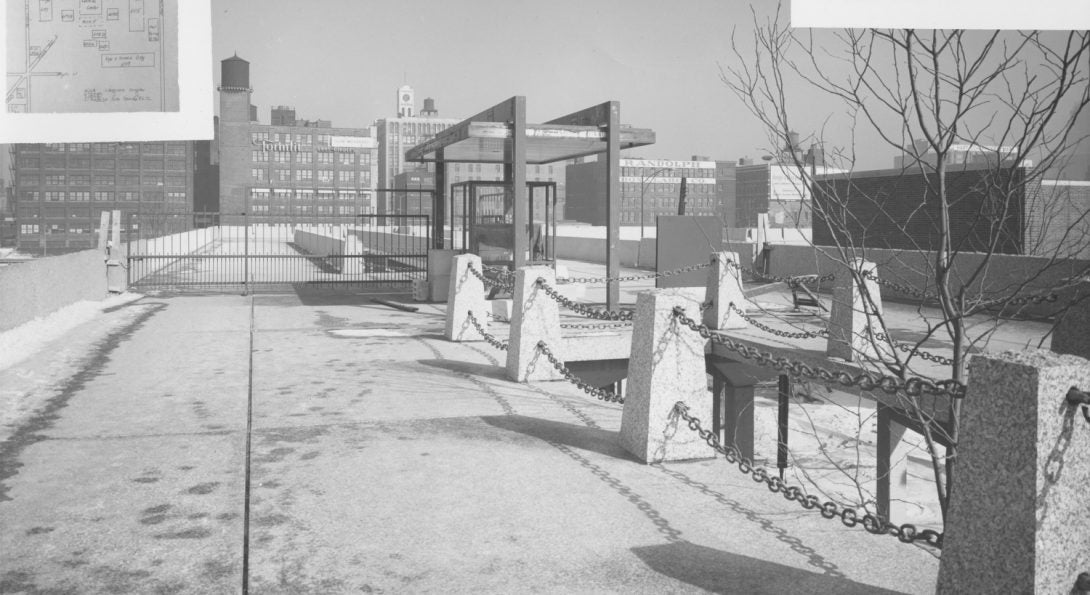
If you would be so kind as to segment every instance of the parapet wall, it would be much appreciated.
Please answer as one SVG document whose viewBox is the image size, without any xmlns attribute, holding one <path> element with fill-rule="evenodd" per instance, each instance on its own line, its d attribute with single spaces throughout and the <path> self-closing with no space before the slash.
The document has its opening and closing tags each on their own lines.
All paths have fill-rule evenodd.
<svg viewBox="0 0 1090 595">
<path fill-rule="evenodd" d="M 992 254 L 985 275 L 973 280 L 966 279 L 961 275 L 970 275 L 988 256 L 982 253 L 960 253 L 956 259 L 952 277 L 954 287 L 959 288 L 968 282 L 973 291 L 985 290 L 989 299 L 1013 294 L 1026 279 L 1030 280 L 1019 295 L 1043 293 L 1065 284 L 1065 280 L 1078 276 L 1090 267 L 1090 260 L 1056 260 L 1040 257 Z M 930 278 L 935 256 L 933 252 L 884 249 L 867 249 L 865 259 L 876 264 L 879 278 L 916 288 L 924 288 Z M 768 274 L 778 276 L 836 273 L 843 269 L 837 249 L 832 247 L 794 246 L 777 245 L 771 248 Z M 1074 290 L 1060 291 L 1060 298 L 1056 302 L 1027 306 L 1021 313 L 1032 316 L 1048 316 L 1067 304 Z M 881 286 L 882 299 L 915 300 L 913 296 L 895 291 L 887 286 Z M 829 289 L 832 285 L 826 284 L 822 289 Z M 932 283 L 929 292 L 935 291 Z"/>
<path fill-rule="evenodd" d="M 555 249 L 557 258 L 571 260 L 599 263 L 606 263 L 606 240 L 602 238 L 559 236 L 556 240 Z M 618 240 L 621 265 L 628 267 L 654 268 L 656 264 L 655 253 L 655 238 L 651 237 L 640 240 Z"/>
<path fill-rule="evenodd" d="M 5 331 L 79 301 L 104 299 L 107 295 L 107 275 L 104 255 L 98 250 L 93 249 L 59 256 L 46 257 L 0 268 L 0 331 Z"/>
</svg>

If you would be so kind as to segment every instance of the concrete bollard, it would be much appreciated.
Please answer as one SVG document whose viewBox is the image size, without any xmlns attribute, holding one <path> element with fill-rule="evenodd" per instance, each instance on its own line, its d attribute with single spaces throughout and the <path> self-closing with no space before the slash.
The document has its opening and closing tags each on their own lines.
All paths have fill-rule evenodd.
<svg viewBox="0 0 1090 595">
<path fill-rule="evenodd" d="M 558 360 L 563 361 L 562 346 L 559 318 L 559 304 L 545 293 L 544 289 L 536 281 L 541 278 L 552 287 L 556 287 L 555 273 L 551 267 L 541 266 L 529 266 L 517 270 L 515 274 L 512 312 L 506 364 L 507 378 L 519 382 L 525 382 L 533 380 L 555 380 L 564 378 L 537 347 L 538 341 L 544 341 Z"/>
<path fill-rule="evenodd" d="M 1090 570 L 1090 506 L 1085 495 L 1090 484 L 1090 423 L 1065 399 L 1071 387 L 1090 389 L 1090 360 L 1035 349 L 1026 351 L 979 355 L 970 358 L 968 391 L 961 412 L 960 442 L 943 543 L 937 589 L 938 593 L 1072 593 L 1079 574 Z"/>
<path fill-rule="evenodd" d="M 471 265 L 478 273 L 483 273 L 481 258 L 473 254 L 464 254 L 453 257 L 448 293 L 445 337 L 451 341 L 479 341 L 485 339 L 468 319 L 468 313 L 472 312 L 483 329 L 488 329 L 490 307 L 486 300 L 484 283 L 468 269 Z"/>
<path fill-rule="evenodd" d="M 1085 358 L 1090 358 L 1090 299 L 1082 299 L 1073 305 L 1064 313 L 1055 327 L 1052 337 L 1051 348 L 1054 352 L 1075 355 Z M 1083 284 L 1083 291 L 1086 291 L 1089 284 Z"/>
<path fill-rule="evenodd" d="M 679 322 L 672 312 L 676 306 L 681 306 L 690 318 L 699 319 L 699 299 L 683 289 L 661 289 L 642 292 L 638 294 L 628 371 L 628 379 L 619 440 L 621 447 L 646 463 L 681 460 L 714 458 L 714 451 L 672 411 L 679 400 L 688 404 L 691 415 L 700 419 L 708 431 L 712 429 L 712 399 L 707 387 L 705 367 L 705 339 Z"/>
<path fill-rule="evenodd" d="M 851 266 L 852 270 L 861 271 L 864 277 L 862 288 L 856 281 L 855 276 L 848 272 L 838 275 L 831 308 L 826 354 L 830 357 L 836 357 L 852 362 L 861 355 L 868 358 L 876 358 L 879 354 L 888 352 L 888 343 L 874 338 L 874 334 L 885 333 L 880 320 L 882 310 L 881 292 L 876 281 L 865 276 L 876 276 L 876 268 L 874 263 L 860 259 L 853 259 Z"/>
<path fill-rule="evenodd" d="M 745 312 L 746 299 L 744 294 L 739 259 L 736 252 L 720 252 L 711 254 L 711 265 L 709 269 L 705 303 L 710 302 L 710 306 L 703 312 L 703 323 L 710 328 L 719 330 L 745 328 L 749 325 L 739 313 L 731 310 L 730 304 L 734 304 L 740 311 Z"/>
</svg>

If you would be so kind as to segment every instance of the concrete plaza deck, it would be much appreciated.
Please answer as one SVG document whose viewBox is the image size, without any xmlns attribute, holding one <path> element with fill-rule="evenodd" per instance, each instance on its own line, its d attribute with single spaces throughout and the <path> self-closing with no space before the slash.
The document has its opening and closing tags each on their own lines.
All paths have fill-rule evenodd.
<svg viewBox="0 0 1090 595">
<path fill-rule="evenodd" d="M 4 396 L 39 403 L 0 433 L 0 593 L 233 593 L 247 587 L 252 593 L 425 592 L 828 593 L 933 592 L 939 559 L 928 549 L 844 527 L 770 493 L 721 460 L 644 466 L 616 446 L 621 407 L 593 400 L 568 383 L 515 384 L 502 377 L 503 354 L 484 343 L 454 344 L 442 339 L 444 305 L 423 305 L 417 314 L 397 311 L 350 294 L 303 293 L 280 295 L 150 296 L 82 325 L 60 344 L 0 373 Z"/>
</svg>

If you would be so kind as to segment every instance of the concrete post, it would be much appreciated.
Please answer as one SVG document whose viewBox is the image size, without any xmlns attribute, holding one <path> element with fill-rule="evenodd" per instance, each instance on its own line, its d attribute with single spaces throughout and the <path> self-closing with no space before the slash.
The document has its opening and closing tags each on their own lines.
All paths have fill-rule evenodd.
<svg viewBox="0 0 1090 595">
<path fill-rule="evenodd" d="M 961 413 L 961 438 L 949 506 L 937 586 L 938 593 L 1070 593 L 1080 573 L 1090 571 L 1090 507 L 1086 495 L 1090 480 L 1090 424 L 1066 399 L 1069 388 L 1090 389 L 1090 360 L 1035 349 L 971 357 L 968 376 L 971 380 Z"/>
<path fill-rule="evenodd" d="M 875 359 L 888 343 L 873 338 L 873 334 L 885 332 L 879 318 L 882 313 L 881 293 L 877 282 L 865 276 L 869 273 L 877 277 L 875 264 L 861 259 L 854 259 L 850 264 L 851 269 L 838 274 L 832 302 L 826 353 L 830 357 L 837 357 L 851 362 L 861 356 Z M 850 270 L 860 271 L 864 276 L 864 284 L 861 288 Z"/>
<path fill-rule="evenodd" d="M 892 522 L 898 524 L 907 522 L 905 504 L 908 500 L 908 455 L 912 448 L 911 444 L 905 440 L 908 429 L 897 421 L 894 409 L 881 403 L 877 403 L 877 446 L 876 450 L 877 484 L 877 512 Z"/>
<path fill-rule="evenodd" d="M 429 301 L 439 301 L 449 295 L 449 289 L 452 271 L 454 272 L 453 261 L 456 251 L 447 249 L 427 249 L 428 280 L 429 286 L 427 294 Z M 478 271 L 481 271 L 480 265 L 476 265 Z"/>
<path fill-rule="evenodd" d="M 550 266 L 529 266 L 518 269 L 515 273 L 513 305 L 507 354 L 506 371 L 509 379 L 519 382 L 534 380 L 557 380 L 563 377 L 539 350 L 536 343 L 544 341 L 557 359 L 563 360 L 558 303 L 546 294 L 542 287 L 536 282 L 539 277 L 552 287 L 556 287 L 555 273 Z"/>
<path fill-rule="evenodd" d="M 486 314 L 491 311 L 485 297 L 484 283 L 468 270 L 471 265 L 478 273 L 484 273 L 480 257 L 474 254 L 464 254 L 453 257 L 448 294 L 445 336 L 449 341 L 476 341 L 483 340 L 483 336 L 476 329 L 468 319 L 468 313 L 472 312 L 482 327 L 487 331 L 489 319 Z"/>
<path fill-rule="evenodd" d="M 638 295 L 628 372 L 628 383 L 619 438 L 622 447 L 645 463 L 680 460 L 714 458 L 714 451 L 672 411 L 675 403 L 682 400 L 689 406 L 691 414 L 700 419 L 706 430 L 712 430 L 712 399 L 708 392 L 705 368 L 705 339 L 679 323 L 672 311 L 677 306 L 681 306 L 690 318 L 699 319 L 699 300 L 683 289 L 663 289 L 642 292 Z"/>
<path fill-rule="evenodd" d="M 703 323 L 710 328 L 719 330 L 745 328 L 749 325 L 738 313 L 730 310 L 731 302 L 744 313 L 746 300 L 741 279 L 740 262 L 736 252 L 719 252 L 711 254 L 711 265 L 709 269 L 705 302 L 711 302 L 710 306 L 703 314 Z"/>
<path fill-rule="evenodd" d="M 1090 299 L 1082 299 L 1070 307 L 1063 315 L 1055 327 L 1052 337 L 1051 348 L 1054 352 L 1075 355 L 1085 358 L 1090 358 Z M 1084 284 L 1080 287 L 1084 292 L 1090 289 L 1090 284 Z"/>
</svg>

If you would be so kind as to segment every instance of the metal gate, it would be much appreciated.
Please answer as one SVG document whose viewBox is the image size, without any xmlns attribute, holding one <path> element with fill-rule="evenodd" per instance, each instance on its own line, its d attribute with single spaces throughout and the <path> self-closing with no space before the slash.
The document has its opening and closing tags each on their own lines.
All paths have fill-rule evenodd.
<svg viewBox="0 0 1090 595">
<path fill-rule="evenodd" d="M 308 215 L 271 216 L 266 214 L 190 213 L 129 213 L 123 219 L 123 242 L 126 248 L 129 287 L 148 289 L 190 288 L 225 289 L 285 286 L 301 284 L 409 285 L 416 279 L 427 279 L 427 262 L 431 228 L 428 215 Z"/>
</svg>

